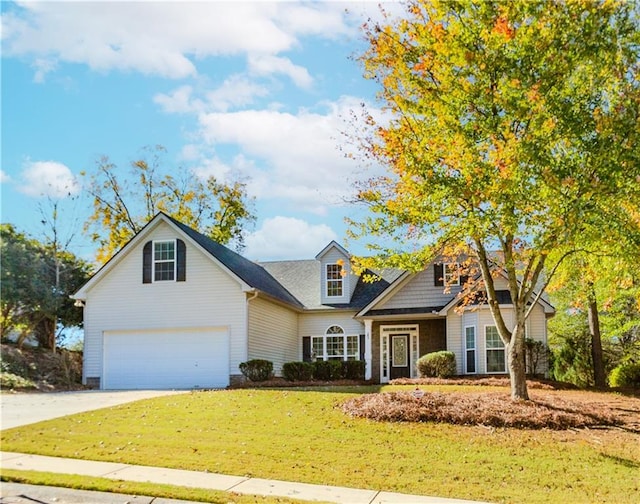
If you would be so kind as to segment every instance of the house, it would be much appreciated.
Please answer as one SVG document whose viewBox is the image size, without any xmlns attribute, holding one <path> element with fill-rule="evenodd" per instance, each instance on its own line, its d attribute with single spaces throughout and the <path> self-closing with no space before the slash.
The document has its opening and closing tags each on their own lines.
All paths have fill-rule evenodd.
<svg viewBox="0 0 640 504">
<path fill-rule="evenodd" d="M 435 263 L 420 273 L 389 271 L 378 282 L 365 282 L 351 272 L 349 252 L 333 241 L 310 260 L 255 263 L 160 212 L 73 296 L 84 309 L 84 355 L 83 384 L 103 389 L 176 388 L 203 388 L 224 387 L 242 378 L 238 364 L 256 358 L 271 360 L 277 376 L 286 362 L 316 359 L 363 359 L 366 363 L 366 378 L 383 383 L 398 377 L 416 377 L 416 360 L 425 353 L 445 349 L 456 353 L 458 375 L 502 373 L 506 371 L 506 354 L 486 305 L 456 311 L 458 285 L 445 292 L 443 279 L 450 277 L 454 265 Z M 527 322 L 527 336 L 547 343 L 546 319 L 555 313 L 550 303 L 540 299 Z M 506 317 L 510 322 L 508 295 L 504 298 Z"/>
</svg>

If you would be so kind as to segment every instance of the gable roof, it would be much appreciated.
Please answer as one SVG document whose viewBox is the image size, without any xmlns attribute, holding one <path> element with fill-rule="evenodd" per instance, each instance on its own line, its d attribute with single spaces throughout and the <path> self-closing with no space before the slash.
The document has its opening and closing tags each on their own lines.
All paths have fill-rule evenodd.
<svg viewBox="0 0 640 504">
<path fill-rule="evenodd" d="M 365 282 L 360 276 L 349 303 L 323 304 L 321 300 L 321 263 L 317 260 L 298 260 L 296 261 L 274 261 L 261 263 L 262 267 L 266 270 L 301 302 L 305 308 L 310 310 L 325 309 L 338 309 L 359 310 L 371 300 L 376 297 L 389 286 L 395 271 L 389 270 L 380 274 L 380 280 L 373 282 Z"/>
<path fill-rule="evenodd" d="M 329 244 L 322 249 L 315 257 L 315 259 L 320 260 L 327 252 L 333 248 L 337 249 L 339 252 L 348 258 L 352 255 L 343 247 L 334 240 L 332 240 Z"/>
<path fill-rule="evenodd" d="M 163 214 L 195 242 L 248 285 L 274 298 L 302 309 L 303 304 L 280 283 L 260 265 L 247 259 L 241 255 L 222 245 L 167 215 Z"/>
<path fill-rule="evenodd" d="M 255 263 L 164 213 L 160 212 L 148 223 L 119 251 L 106 263 L 71 297 L 75 299 L 84 299 L 87 290 L 116 265 L 128 252 L 131 248 L 144 239 L 161 222 L 165 222 L 174 228 L 202 250 L 225 269 L 230 274 L 235 277 L 249 288 L 258 290 L 269 296 L 299 309 L 304 308 L 301 302 L 259 265 Z"/>
</svg>

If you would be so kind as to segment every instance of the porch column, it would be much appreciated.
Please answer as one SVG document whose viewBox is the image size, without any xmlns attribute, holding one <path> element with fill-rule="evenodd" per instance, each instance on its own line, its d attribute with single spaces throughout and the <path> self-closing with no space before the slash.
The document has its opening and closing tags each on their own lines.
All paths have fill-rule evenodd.
<svg viewBox="0 0 640 504">
<path fill-rule="evenodd" d="M 365 379 L 369 381 L 372 377 L 372 325 L 373 321 L 370 319 L 364 319 L 365 333 L 365 360 L 366 364 L 365 373 Z"/>
</svg>

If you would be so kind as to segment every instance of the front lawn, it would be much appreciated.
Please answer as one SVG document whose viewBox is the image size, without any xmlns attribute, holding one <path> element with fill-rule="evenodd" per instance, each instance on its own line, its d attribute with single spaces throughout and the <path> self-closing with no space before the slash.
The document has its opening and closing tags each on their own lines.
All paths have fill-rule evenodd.
<svg viewBox="0 0 640 504">
<path fill-rule="evenodd" d="M 378 489 L 397 492 L 502 502 L 636 502 L 640 486 L 640 434 L 628 428 L 553 430 L 527 430 L 428 423 L 390 423 L 350 417 L 339 407 L 348 399 L 374 388 L 331 388 L 200 392 L 151 399 L 1 432 L 2 450 L 195 470 L 313 483 Z M 611 394 L 569 391 L 547 392 L 592 403 L 619 401 L 621 411 L 640 413 L 640 400 Z M 423 391 L 488 391 L 486 387 L 423 386 Z M 408 387 L 387 387 L 383 390 L 412 390 Z"/>
</svg>

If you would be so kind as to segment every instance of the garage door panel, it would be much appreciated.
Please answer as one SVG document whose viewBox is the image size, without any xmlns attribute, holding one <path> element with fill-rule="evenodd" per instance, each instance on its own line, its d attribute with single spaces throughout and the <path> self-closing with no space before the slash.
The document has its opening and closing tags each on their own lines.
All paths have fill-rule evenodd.
<svg viewBox="0 0 640 504">
<path fill-rule="evenodd" d="M 229 378 L 229 338 L 226 330 L 199 330 L 104 332 L 104 358 L 103 389 L 191 388 L 214 388 L 227 386 Z"/>
</svg>

